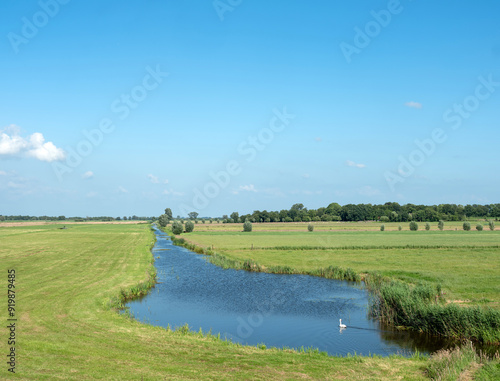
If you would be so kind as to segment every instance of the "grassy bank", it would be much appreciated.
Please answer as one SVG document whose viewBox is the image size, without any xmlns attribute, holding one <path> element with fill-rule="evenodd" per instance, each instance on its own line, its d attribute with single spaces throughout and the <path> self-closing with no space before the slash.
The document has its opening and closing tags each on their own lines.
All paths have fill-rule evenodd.
<svg viewBox="0 0 500 381">
<path fill-rule="evenodd" d="M 0 370 L 0 379 L 49 380 L 76 380 L 95 379 L 118 380 L 199 379 L 343 379 L 376 380 L 397 379 L 424 380 L 428 359 L 362 357 L 336 358 L 313 352 L 303 353 L 287 350 L 263 349 L 238 345 L 223 341 L 213 336 L 188 331 L 184 328 L 174 331 L 142 324 L 117 313 L 111 307 L 123 297 L 144 292 L 153 280 L 152 255 L 149 249 L 154 239 L 147 225 L 76 225 L 61 229 L 62 225 L 8 227 L 0 228 L 0 259 L 6 285 L 7 269 L 16 269 L 16 312 L 18 319 L 16 343 L 17 362 L 15 375 L 9 374 L 5 363 Z M 1 353 L 7 354 L 7 340 L 1 339 L 0 344 Z M 1 302 L 7 306 L 5 293 Z M 4 338 L 8 331 L 3 329 Z"/>
</svg>

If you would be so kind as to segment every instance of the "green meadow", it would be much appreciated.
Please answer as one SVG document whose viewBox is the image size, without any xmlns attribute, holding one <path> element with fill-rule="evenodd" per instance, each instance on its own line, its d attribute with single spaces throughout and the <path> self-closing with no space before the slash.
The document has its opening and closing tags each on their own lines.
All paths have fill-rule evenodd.
<svg viewBox="0 0 500 381">
<path fill-rule="evenodd" d="M 255 224 L 252 232 L 242 232 L 242 224 L 223 224 L 217 225 L 197 224 L 194 232 L 180 236 L 199 247 L 206 247 L 233 260 L 242 260 L 250 259 L 265 267 L 285 265 L 304 272 L 331 266 L 350 268 L 360 274 L 378 272 L 383 275 L 412 283 L 422 280 L 441 286 L 447 301 L 465 305 L 485 305 L 500 308 L 500 230 L 467 231 L 461 230 L 461 223 L 445 224 L 445 230 L 440 231 L 435 223 L 428 232 L 421 223 L 418 231 L 409 231 L 408 224 L 386 223 L 386 231 L 380 231 L 380 223 L 317 223 L 313 232 L 307 232 L 307 223 Z M 399 225 L 403 227 L 402 231 L 397 230 Z"/>
<path fill-rule="evenodd" d="M 15 269 L 16 315 L 16 374 L 8 373 L 6 361 L 2 361 L 0 379 L 41 380 L 89 380 L 93 379 L 114 380 L 239 379 L 294 379 L 419 380 L 426 379 L 429 366 L 435 362 L 424 357 L 405 358 L 393 356 L 388 358 L 351 356 L 343 358 L 331 357 L 315 351 L 299 351 L 257 348 L 233 344 L 208 334 L 190 331 L 183 328 L 171 330 L 139 323 L 114 308 L 123 296 L 141 292 L 149 280 L 153 269 L 151 248 L 155 237 L 147 224 L 72 224 L 61 230 L 62 225 L 0 227 L 0 260 L 2 264 L 3 284 L 7 290 L 7 270 Z M 6 329 L 2 329 L 0 347 L 3 359 L 9 354 Z M 2 300 L 4 321 L 7 317 L 7 297 L 4 291 Z"/>
</svg>

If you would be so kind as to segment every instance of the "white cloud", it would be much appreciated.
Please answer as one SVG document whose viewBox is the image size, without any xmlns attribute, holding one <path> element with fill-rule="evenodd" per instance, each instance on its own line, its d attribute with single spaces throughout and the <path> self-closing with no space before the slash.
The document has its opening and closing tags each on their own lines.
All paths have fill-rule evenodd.
<svg viewBox="0 0 500 381">
<path fill-rule="evenodd" d="M 245 185 L 241 186 L 238 188 L 240 192 L 241 191 L 256 192 L 257 192 L 253 184 L 249 184 L 251 185 Z"/>
<path fill-rule="evenodd" d="M 244 192 L 258 192 L 254 185 L 252 184 L 248 185 L 240 185 L 238 189 L 232 191 L 231 193 L 236 195 L 243 191 Z"/>
<path fill-rule="evenodd" d="M 8 174 L 4 171 L 0 170 L 0 174 L 1 176 L 5 176 Z"/>
<path fill-rule="evenodd" d="M 159 181 L 158 177 L 151 174 L 148 174 L 147 176 L 151 182 L 151 183 L 156 184 L 160 183 L 159 182 Z"/>
<path fill-rule="evenodd" d="M 88 192 L 86 195 L 87 198 L 92 198 L 98 196 L 98 193 L 94 191 L 90 191 L 92 192 Z"/>
<path fill-rule="evenodd" d="M 154 184 L 158 184 L 162 183 L 163 184 L 167 184 L 169 183 L 168 179 L 166 179 L 162 181 L 159 177 L 152 174 L 148 174 L 147 177 L 150 181 L 150 182 Z"/>
<path fill-rule="evenodd" d="M 26 139 L 19 135 L 19 127 L 12 125 L 5 129 L 0 135 L 0 155 L 25 155 L 41 161 L 45 161 L 49 162 L 61 160 L 65 159 L 65 153 L 62 149 L 58 148 L 51 142 L 45 142 L 45 139 L 41 133 L 35 133 L 31 135 Z"/>
<path fill-rule="evenodd" d="M 364 168 L 367 166 L 364 164 L 359 164 L 354 162 L 350 160 L 347 160 L 346 163 L 347 166 L 360 168 Z"/>
<path fill-rule="evenodd" d="M 167 189 L 163 191 L 163 194 L 166 195 L 179 196 L 183 196 L 184 194 L 185 193 L 175 191 L 171 189 L 169 190 L 168 191 Z"/>
<path fill-rule="evenodd" d="M 407 102 L 406 101 L 405 106 L 412 108 L 422 109 L 420 108 L 422 108 L 422 104 L 418 102 L 410 101 L 411 102 Z"/>
<path fill-rule="evenodd" d="M 122 193 L 129 193 L 129 191 L 123 187 L 121 186 L 119 186 L 118 189 L 119 192 Z"/>
<path fill-rule="evenodd" d="M 19 153 L 27 147 L 27 143 L 22 137 L 18 136 L 13 136 L 11 137 L 5 133 L 0 133 L 0 155 L 14 155 Z"/>
<path fill-rule="evenodd" d="M 94 177 L 94 173 L 92 171 L 88 171 L 86 172 L 82 175 L 83 180 L 84 179 L 89 179 L 93 177 Z"/>
</svg>

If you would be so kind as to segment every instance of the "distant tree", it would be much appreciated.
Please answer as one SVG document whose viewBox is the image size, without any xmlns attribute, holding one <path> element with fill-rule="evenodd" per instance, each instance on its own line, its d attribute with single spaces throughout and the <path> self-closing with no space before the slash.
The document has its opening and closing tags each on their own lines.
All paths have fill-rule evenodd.
<svg viewBox="0 0 500 381">
<path fill-rule="evenodd" d="M 172 212 L 170 208 L 166 208 L 165 210 L 165 214 L 168 218 L 170 220 L 174 219 L 173 218 Z"/>
<path fill-rule="evenodd" d="M 127 219 L 126 215 L 125 217 L 124 215 L 123 220 L 125 220 L 126 222 Z"/>
<path fill-rule="evenodd" d="M 6 218 L 4 217 L 6 216 L 0 215 L 0 221 L 5 221 Z"/>
<path fill-rule="evenodd" d="M 385 226 L 383 223 L 380 227 L 380 231 L 384 231 L 385 230 Z"/>
<path fill-rule="evenodd" d="M 316 216 L 312 218 L 312 221 L 318 222 L 316 221 L 321 221 L 321 218 L 318 216 Z"/>
<path fill-rule="evenodd" d="M 251 232 L 252 230 L 252 224 L 248 219 L 243 225 L 243 231 L 246 232 Z"/>
<path fill-rule="evenodd" d="M 298 203 L 294 204 L 291 208 L 291 210 L 294 210 L 299 211 L 304 209 L 304 205 L 301 203 Z"/>
<path fill-rule="evenodd" d="M 119 221 L 121 220 L 121 217 L 116 217 L 116 220 Z"/>
<path fill-rule="evenodd" d="M 231 212 L 230 218 L 236 222 L 238 221 L 239 217 L 239 213 L 237 212 L 233 212 L 232 214 Z"/>
<path fill-rule="evenodd" d="M 481 224 L 477 224 L 476 226 L 476 230 L 479 231 L 483 231 L 483 225 Z"/>
<path fill-rule="evenodd" d="M 189 218 L 193 220 L 194 220 L 198 217 L 199 213 L 195 212 L 192 212 L 188 213 Z"/>
<path fill-rule="evenodd" d="M 402 226 L 400 224 L 398 227 L 399 232 L 400 231 L 402 230 Z"/>
<path fill-rule="evenodd" d="M 168 225 L 169 221 L 168 216 L 166 214 L 162 214 L 158 219 L 158 223 L 159 223 L 161 227 L 166 227 Z"/>
<path fill-rule="evenodd" d="M 174 221 L 174 223 L 172 225 L 172 233 L 176 235 L 178 235 L 182 233 L 184 229 L 182 223 L 178 221 Z"/>
<path fill-rule="evenodd" d="M 66 217 L 64 216 L 60 216 L 59 215 L 58 220 L 66 220 Z"/>
<path fill-rule="evenodd" d="M 332 203 L 328 205 L 328 206 L 324 211 L 324 213 L 332 215 L 340 215 L 342 208 L 338 203 Z"/>
<path fill-rule="evenodd" d="M 411 221 L 409 225 L 411 231 L 417 231 L 418 229 L 418 225 L 416 221 Z"/>
<path fill-rule="evenodd" d="M 293 219 L 290 217 L 285 217 L 284 222 L 293 222 Z"/>
<path fill-rule="evenodd" d="M 429 223 L 427 221 L 425 225 L 425 230 L 428 230 L 426 231 L 430 230 L 430 226 L 431 227 Z"/>
<path fill-rule="evenodd" d="M 440 220 L 438 224 L 438 227 L 440 231 L 441 229 L 441 232 L 444 228 L 444 221 L 442 220 Z"/>
<path fill-rule="evenodd" d="M 385 216 L 381 216 L 380 219 L 381 222 L 389 222 L 390 220 L 390 218 L 389 217 L 384 215 Z"/>
<path fill-rule="evenodd" d="M 489 226 L 489 228 L 491 231 L 495 230 L 495 225 L 493 220 L 489 220 L 488 222 Z"/>
<path fill-rule="evenodd" d="M 466 221 L 463 224 L 463 230 L 468 231 L 470 231 L 471 227 L 471 226 L 470 222 Z"/>
<path fill-rule="evenodd" d="M 205 224 L 206 222 L 206 220 L 204 219 L 202 219 L 202 223 Z"/>
<path fill-rule="evenodd" d="M 192 232 L 194 229 L 194 223 L 191 221 L 187 221 L 185 225 L 185 231 L 188 232 Z"/>
<path fill-rule="evenodd" d="M 310 223 L 309 225 L 308 223 L 308 228 L 307 226 L 309 232 L 313 232 L 314 228 L 314 225 Z"/>
</svg>

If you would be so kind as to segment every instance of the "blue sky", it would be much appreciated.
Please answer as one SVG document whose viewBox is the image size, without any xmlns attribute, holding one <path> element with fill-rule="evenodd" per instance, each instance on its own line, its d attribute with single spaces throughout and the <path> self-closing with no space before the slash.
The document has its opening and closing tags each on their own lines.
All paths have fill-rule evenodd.
<svg viewBox="0 0 500 381">
<path fill-rule="evenodd" d="M 496 156 L 500 122 L 500 4 L 496 1 L 333 1 L 329 0 L 273 2 L 260 0 L 182 1 L 81 1 L 57 0 L 27 1 L 5 0 L 0 6 L 0 214 L 88 216 L 158 215 L 168 206 L 179 216 L 195 210 L 203 216 L 285 209 L 298 202 L 312 209 L 332 203 L 383 203 L 389 201 L 420 204 L 459 203 L 497 203 L 500 185 Z"/>
</svg>

